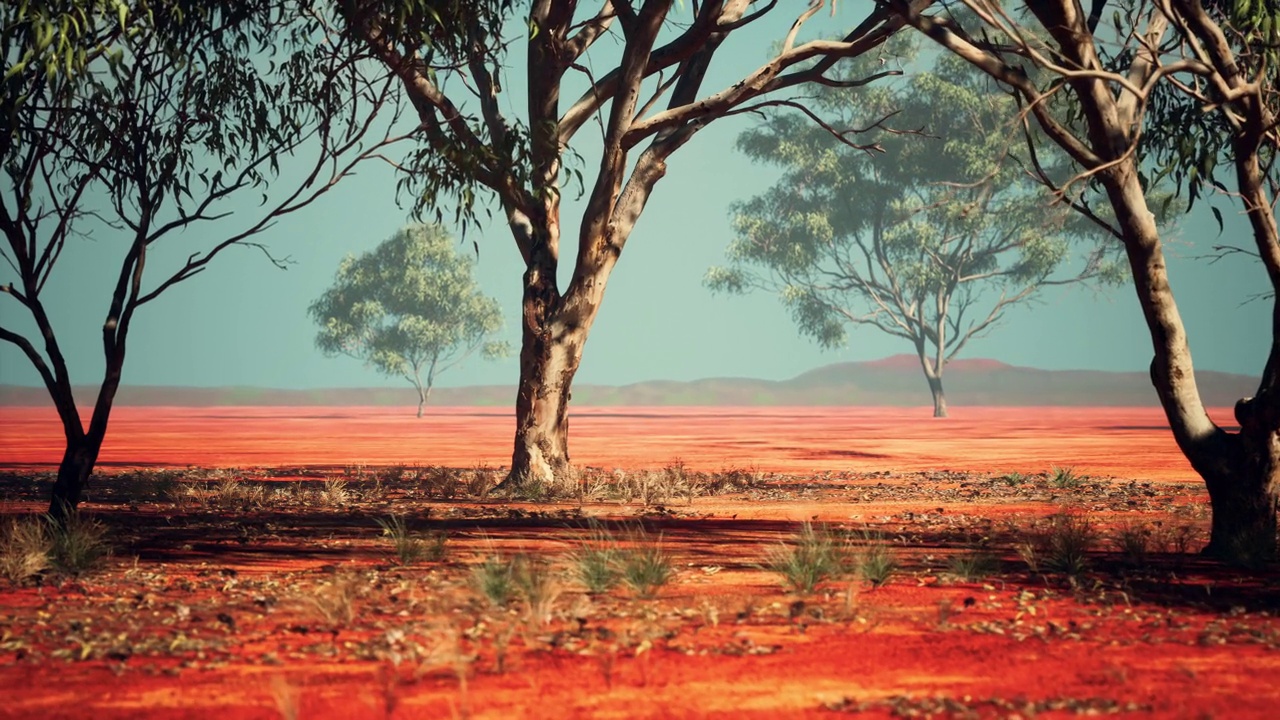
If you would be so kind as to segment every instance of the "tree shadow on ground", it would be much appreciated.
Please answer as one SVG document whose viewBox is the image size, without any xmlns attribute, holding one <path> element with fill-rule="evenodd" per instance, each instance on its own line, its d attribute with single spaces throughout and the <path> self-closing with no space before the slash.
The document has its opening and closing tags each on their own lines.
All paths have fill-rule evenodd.
<svg viewBox="0 0 1280 720">
<path fill-rule="evenodd" d="M 521 510 L 497 503 L 469 503 L 464 506 L 427 504 L 403 516 L 407 526 L 422 534 L 444 531 L 450 544 L 449 563 L 463 562 L 458 558 L 492 552 L 562 556 L 590 541 L 595 530 L 604 530 L 621 543 L 660 542 L 679 566 L 756 570 L 768 547 L 794 541 L 800 521 L 732 517 L 677 517 L 656 513 L 641 517 L 610 516 L 589 518 L 573 507 L 546 506 L 546 511 Z M 142 562 L 199 563 L 252 570 L 297 565 L 327 566 L 348 563 L 389 566 L 392 560 L 390 545 L 372 513 L 361 511 L 255 511 L 233 516 L 225 511 L 194 510 L 179 514 L 113 507 L 95 515 L 110 527 L 123 555 L 137 557 Z M 1114 551 L 1090 551 L 1088 570 L 1073 579 L 1057 573 L 1032 573 L 1017 554 L 1018 533 L 993 533 L 985 546 L 997 562 L 993 578 L 1005 587 L 1045 588 L 1086 597 L 1099 592 L 1122 593 L 1127 602 L 1222 613 L 1273 610 L 1280 606 L 1280 565 L 1243 570 L 1187 553 L 1152 553 L 1137 563 Z M 900 574 L 924 578 L 945 575 L 948 559 L 974 549 L 972 529 L 930 530 L 894 523 L 848 529 L 854 545 L 880 541 L 892 547 L 899 559 Z M 458 517 L 433 517 L 446 507 L 468 513 Z"/>
</svg>

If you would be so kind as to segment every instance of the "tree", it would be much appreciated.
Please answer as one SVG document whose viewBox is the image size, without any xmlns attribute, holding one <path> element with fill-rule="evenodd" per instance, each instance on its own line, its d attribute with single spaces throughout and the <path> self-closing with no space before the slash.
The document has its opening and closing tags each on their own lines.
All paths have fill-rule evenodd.
<svg viewBox="0 0 1280 720">
<path fill-rule="evenodd" d="M 393 99 L 398 86 L 384 77 L 368 76 L 357 65 L 359 46 L 337 40 L 319 45 L 314 38 L 325 30 L 303 5 L 263 0 L 256 2 L 206 3 L 7 2 L 0 12 L 0 48 L 6 61 L 0 98 L 0 156 L 7 182 L 0 184 L 0 254 L 13 278 L 0 289 L 37 331 L 30 339 L 14 325 L 20 312 L 6 312 L 0 338 L 17 346 L 38 371 L 58 411 L 67 444 L 52 491 L 51 515 L 61 517 L 75 508 L 101 448 L 125 359 L 127 339 L 138 311 L 176 285 L 200 273 L 227 248 L 238 245 L 267 249 L 251 240 L 275 218 L 302 208 L 348 173 L 358 160 L 395 140 L 373 131 L 374 112 Z M 77 407 L 66 361 L 41 295 L 64 251 L 75 252 L 75 239 L 93 235 L 122 243 L 116 277 L 101 332 L 105 372 L 86 428 Z M 191 251 L 176 265 L 152 254 L 158 242 L 215 220 L 228 230 L 215 245 Z M 302 178 L 285 192 L 267 185 L 280 177 L 279 161 L 304 149 L 315 154 L 314 162 L 293 168 Z M 234 203 L 255 203 L 262 197 L 256 214 L 239 206 L 229 220 Z M 266 254 L 282 268 L 286 261 Z"/>
<path fill-rule="evenodd" d="M 948 416 L 942 372 L 970 341 L 998 325 L 1008 308 L 1034 300 L 1045 287 L 1117 277 L 1114 247 L 1102 242 L 1096 229 L 1065 206 L 1050 207 L 1044 188 L 1026 178 L 1017 154 L 1020 140 L 1011 118 L 1017 110 L 1006 95 L 944 55 L 931 71 L 913 75 L 906 86 L 865 91 L 856 96 L 826 92 L 818 108 L 842 127 L 867 127 L 881 154 L 847 147 L 794 113 L 776 113 L 739 138 L 738 147 L 754 160 L 781 166 L 785 172 L 774 187 L 731 210 L 736 237 L 727 250 L 730 266 L 710 268 L 705 281 L 712 290 L 739 293 L 758 288 L 778 295 L 791 312 L 801 332 L 828 348 L 846 343 L 848 327 L 868 326 L 912 343 L 932 394 L 935 418 Z M 1067 267 L 1073 241 L 1094 239 L 1080 267 Z M 872 126 L 897 109 L 893 124 L 920 132 L 904 132 Z M 912 43 L 895 41 L 900 53 L 913 54 Z"/>
<path fill-rule="evenodd" d="M 882 69 L 854 81 L 837 81 L 826 74 L 841 61 L 873 51 L 901 27 L 896 15 L 878 7 L 842 38 L 799 41 L 804 25 L 822 10 L 824 2 L 812 1 L 795 19 L 772 58 L 717 92 L 702 91 L 708 68 L 727 38 L 773 14 L 778 2 L 749 11 L 749 0 L 676 3 L 670 0 L 602 1 L 583 13 L 572 0 L 534 0 L 526 17 L 517 18 L 508 1 L 398 3 L 350 0 L 342 4 L 349 28 L 400 78 L 421 122 L 423 148 L 406 163 L 405 184 L 417 191 L 420 209 L 452 200 L 461 218 L 473 218 L 478 197 L 495 199 L 524 261 L 520 366 L 512 465 L 504 486 L 553 481 L 568 469 L 568 409 L 571 385 L 610 276 L 670 157 L 699 131 L 719 118 L 777 104 L 800 104 L 789 92 L 824 84 L 856 86 L 895 72 Z M 560 284 L 562 171 L 581 180 L 587 199 L 570 280 L 563 289 Z M 580 132 L 593 122 L 599 128 L 601 160 L 592 180 L 567 164 Z M 523 43 L 528 80 L 521 87 L 505 77 L 507 49 Z M 441 42 L 437 37 L 441 12 L 453 17 L 453 34 Z M 508 22 L 521 30 L 508 41 L 502 33 Z M 585 87 L 565 109 L 561 96 Z M 692 18 L 675 18 L 675 7 L 692 10 Z M 523 96 L 513 103 L 505 100 L 515 87 Z M 608 45 L 620 48 L 620 57 L 610 58 Z M 522 109 L 523 118 L 508 114 L 513 106 Z"/>
<path fill-rule="evenodd" d="M 454 252 L 452 238 L 438 226 L 415 225 L 403 229 L 368 253 L 343 259 L 334 285 L 309 307 L 309 314 L 321 327 L 315 343 L 327 356 L 342 354 L 364 361 L 386 375 L 404 376 L 418 391 L 417 417 L 421 417 L 437 376 L 481 349 L 488 358 L 505 357 L 510 351 L 506 343 L 485 340 L 502 326 L 501 310 L 496 300 L 483 295 L 473 278 L 471 260 Z M 427 375 L 424 385 L 421 374 L 425 367 Z"/>
<path fill-rule="evenodd" d="M 1280 286 L 1280 244 L 1274 211 L 1279 186 L 1274 163 L 1278 141 L 1275 71 L 1275 3 L 1232 4 L 1239 12 L 1192 0 L 1117 5 L 1110 9 L 1110 25 L 1100 23 L 1108 11 L 1106 0 L 1095 0 L 1087 17 L 1078 3 L 1066 0 L 1026 3 L 1025 13 L 980 0 L 963 0 L 976 17 L 967 27 L 953 18 L 898 5 L 903 18 L 942 47 L 1011 89 L 1050 142 L 1071 155 L 1081 171 L 1058 189 L 1065 195 L 1088 187 L 1113 209 L 1115 220 L 1107 225 L 1123 243 L 1154 351 L 1150 375 L 1179 447 L 1206 484 L 1214 516 L 1206 554 L 1234 560 L 1272 559 L 1276 551 L 1276 514 L 1280 499 L 1280 304 L 1273 296 L 1272 342 L 1255 396 L 1236 403 L 1237 432 L 1222 428 L 1208 416 L 1197 388 L 1190 347 L 1166 268 L 1160 233 L 1150 208 L 1148 168 L 1183 170 L 1191 183 L 1210 183 L 1237 201 L 1249 220 L 1255 254 L 1273 288 Z M 1174 146 L 1177 156 L 1171 165 L 1142 140 L 1149 130 Z M 1049 96 L 1068 94 L 1076 123 L 1051 111 Z M 1235 187 L 1229 190 L 1205 159 L 1226 159 Z M 1161 126 L 1176 117 L 1191 118 L 1197 113 L 1217 116 L 1212 122 Z M 1075 206 L 1088 213 L 1088 197 L 1078 196 Z"/>
</svg>

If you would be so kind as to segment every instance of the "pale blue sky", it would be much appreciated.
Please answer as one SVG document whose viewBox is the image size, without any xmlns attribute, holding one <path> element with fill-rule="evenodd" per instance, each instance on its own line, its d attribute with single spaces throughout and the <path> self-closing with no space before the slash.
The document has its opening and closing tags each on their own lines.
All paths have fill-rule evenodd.
<svg viewBox="0 0 1280 720">
<path fill-rule="evenodd" d="M 709 126 L 671 159 L 667 177 L 660 182 L 613 274 L 576 381 L 580 383 L 623 384 L 652 379 L 685 380 L 729 376 L 782 380 L 830 362 L 872 359 L 912 351 L 908 344 L 870 329 L 853 332 L 846 348 L 826 352 L 801 337 L 776 299 L 759 293 L 744 297 L 712 296 L 700 282 L 709 265 L 724 264 L 724 249 L 732 238 L 727 217 L 729 204 L 765 190 L 778 177 L 775 169 L 753 165 L 732 147 L 736 136 L 753 120 L 732 117 Z M 407 222 L 407 209 L 396 206 L 393 174 L 384 166 L 368 164 L 313 206 L 283 220 L 257 239 L 298 262 L 286 271 L 277 270 L 254 248 L 229 248 L 205 272 L 169 290 L 161 299 L 141 309 L 134 321 L 124 373 L 125 384 L 302 388 L 402 385 L 404 380 L 384 377 L 348 358 L 326 359 L 313 347 L 314 328 L 306 316 L 306 306 L 328 286 L 343 255 L 369 250 Z M 1269 305 L 1264 302 L 1241 303 L 1267 286 L 1259 263 L 1232 257 L 1213 265 L 1192 258 L 1220 242 L 1248 242 L 1247 224 L 1222 200 L 1227 229 L 1221 237 L 1206 206 L 1184 220 L 1167 241 L 1171 280 L 1191 338 L 1196 367 L 1257 375 L 1265 359 Z M 962 356 L 995 358 L 1008 363 L 1049 369 L 1142 370 L 1151 360 L 1151 344 L 1131 285 L 1096 293 L 1086 289 L 1050 290 L 1041 304 L 1014 310 L 990 336 L 970 342 Z M 98 384 L 103 370 L 100 329 L 123 246 L 105 233 L 93 241 L 72 241 L 46 290 L 45 300 L 76 384 Z M 504 337 L 518 346 L 522 264 L 504 223 L 473 231 L 481 249 L 476 273 L 483 288 L 501 302 L 507 322 Z M 781 36 L 776 25 L 729 49 L 712 73 L 706 88 L 716 90 L 758 65 L 770 38 Z M 516 383 L 516 358 L 491 363 L 476 358 L 440 377 L 439 386 Z M 219 239 L 218 223 L 167 240 L 157 260 L 175 262 Z M 0 382 L 36 385 L 39 377 L 19 351 L 8 343 L 0 345 Z M 571 264 L 582 204 L 566 197 L 564 256 Z M 0 320 L 33 336 L 14 301 L 0 299 Z M 591 173 L 598 136 L 587 127 L 575 141 Z M 841 16 L 816 29 L 826 31 L 849 22 L 848 4 L 840 3 Z M 0 282 L 12 279 L 6 266 Z"/>
</svg>

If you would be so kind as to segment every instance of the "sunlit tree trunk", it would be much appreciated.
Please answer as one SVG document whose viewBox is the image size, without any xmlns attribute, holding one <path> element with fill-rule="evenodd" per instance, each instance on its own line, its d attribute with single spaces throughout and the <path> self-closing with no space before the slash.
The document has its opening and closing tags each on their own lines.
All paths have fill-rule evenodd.
<svg viewBox="0 0 1280 720">
<path fill-rule="evenodd" d="M 1275 392 L 1277 357 L 1275 342 L 1258 397 L 1237 402 L 1236 415 L 1242 426 L 1239 433 L 1226 433 L 1209 418 L 1198 392 L 1186 333 L 1170 286 L 1161 244 L 1132 162 L 1105 176 L 1103 182 L 1126 237 L 1126 246 L 1138 298 L 1151 335 L 1155 356 L 1151 365 L 1151 377 L 1176 441 L 1191 465 L 1206 483 L 1212 510 L 1211 538 L 1204 553 L 1231 560 L 1258 561 L 1274 558 L 1276 550 L 1276 516 L 1280 486 L 1280 409 Z"/>
<path fill-rule="evenodd" d="M 534 267 L 525 272 L 519 382 L 516 401 L 516 432 L 510 473 L 504 485 L 509 487 L 530 482 L 553 482 L 563 477 L 570 466 L 568 446 L 569 409 L 572 383 L 581 362 L 584 346 L 602 300 L 609 273 L 614 264 L 610 263 L 585 262 L 564 296 L 560 296 L 553 283 L 548 282 L 548 274 Z"/>
</svg>

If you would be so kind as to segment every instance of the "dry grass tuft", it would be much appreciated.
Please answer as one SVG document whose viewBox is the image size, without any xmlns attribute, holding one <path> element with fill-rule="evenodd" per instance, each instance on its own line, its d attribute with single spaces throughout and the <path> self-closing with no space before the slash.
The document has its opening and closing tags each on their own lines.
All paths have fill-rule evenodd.
<svg viewBox="0 0 1280 720">
<path fill-rule="evenodd" d="M 53 546 L 46 519 L 40 516 L 30 516 L 22 518 L 12 518 L 0 532 L 0 575 L 16 585 L 24 583 L 49 567 L 50 561 L 49 555 Z"/>
</svg>

